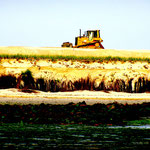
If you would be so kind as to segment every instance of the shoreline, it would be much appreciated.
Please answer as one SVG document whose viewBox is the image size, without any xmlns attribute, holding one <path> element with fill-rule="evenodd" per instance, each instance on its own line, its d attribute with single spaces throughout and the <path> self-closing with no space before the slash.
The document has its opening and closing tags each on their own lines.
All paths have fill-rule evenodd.
<svg viewBox="0 0 150 150">
<path fill-rule="evenodd" d="M 12 88 L 8 89 L 0 89 L 0 104 L 11 104 L 9 105 L 18 104 L 24 105 L 33 104 L 42 104 L 40 103 L 58 105 L 72 103 L 77 103 L 85 101 L 86 104 L 88 105 L 92 105 L 98 103 L 103 103 L 105 104 L 112 103 L 116 102 L 122 104 L 141 104 L 145 102 L 150 102 L 150 93 L 132 93 L 118 92 L 110 91 L 106 93 L 107 92 L 99 91 L 89 91 L 85 90 L 83 91 L 63 92 L 46 92 L 34 90 L 36 91 L 31 93 L 20 92 L 18 89 Z"/>
</svg>

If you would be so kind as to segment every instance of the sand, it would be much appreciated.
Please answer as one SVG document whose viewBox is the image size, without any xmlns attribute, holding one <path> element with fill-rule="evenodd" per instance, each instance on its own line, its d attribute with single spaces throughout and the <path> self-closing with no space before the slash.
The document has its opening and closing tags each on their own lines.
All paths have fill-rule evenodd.
<svg viewBox="0 0 150 150">
<path fill-rule="evenodd" d="M 88 90 L 83 91 L 63 92 L 48 92 L 36 91 L 32 93 L 28 93 L 22 92 L 17 89 L 13 88 L 9 88 L 11 89 L 1 89 L 0 92 L 0 104 L 22 104 L 20 105 L 27 104 L 42 104 L 40 103 L 49 104 L 67 104 L 73 102 L 73 103 L 77 103 L 85 101 L 87 103 L 85 104 L 92 105 L 98 103 L 102 103 L 106 104 L 115 102 L 123 104 L 131 104 L 138 103 L 140 104 L 144 102 L 150 102 L 150 93 L 132 93 L 118 92 L 110 91 L 106 93 L 107 92 L 99 91 L 86 91 Z"/>
</svg>

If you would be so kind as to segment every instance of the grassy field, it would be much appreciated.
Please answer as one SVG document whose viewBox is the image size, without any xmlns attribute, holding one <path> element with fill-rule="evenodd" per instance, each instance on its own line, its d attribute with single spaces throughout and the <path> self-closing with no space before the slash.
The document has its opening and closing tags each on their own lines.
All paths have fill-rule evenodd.
<svg viewBox="0 0 150 150">
<path fill-rule="evenodd" d="M 77 60 L 82 61 L 80 60 L 91 61 L 145 61 L 150 62 L 150 53 L 147 49 L 147 51 L 142 50 L 134 51 L 121 50 L 101 49 L 87 49 L 61 48 L 50 48 L 28 47 L 0 47 L 0 58 L 20 58 L 27 59 L 25 58 L 43 59 L 60 60 L 64 59 L 65 60 Z"/>
</svg>

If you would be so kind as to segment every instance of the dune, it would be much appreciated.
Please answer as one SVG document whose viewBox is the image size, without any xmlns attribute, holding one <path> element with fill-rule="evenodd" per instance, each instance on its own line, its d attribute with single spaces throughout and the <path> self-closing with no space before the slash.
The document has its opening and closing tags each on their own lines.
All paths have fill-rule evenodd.
<svg viewBox="0 0 150 150">
<path fill-rule="evenodd" d="M 50 86 L 48 85 L 52 80 L 61 90 L 65 90 L 69 92 L 59 92 L 53 93 L 52 91 L 44 92 L 39 91 L 36 93 L 26 93 L 22 92 L 17 89 L 10 89 L 0 90 L 0 103 L 3 102 L 14 103 L 12 102 L 21 103 L 28 102 L 37 104 L 35 102 L 41 103 L 43 102 L 52 104 L 57 103 L 57 104 L 61 103 L 78 102 L 85 101 L 91 104 L 100 102 L 103 103 L 113 102 L 115 101 L 123 103 L 135 103 L 150 102 L 150 93 L 145 93 L 150 82 L 150 63 L 145 61 L 134 61 L 136 62 L 128 61 L 125 62 L 116 60 L 117 61 L 113 61 L 91 62 L 87 62 L 75 60 L 59 60 L 55 61 L 47 59 L 28 59 L 6 58 L 1 57 L 0 62 L 0 76 L 5 75 L 11 75 L 17 78 L 21 75 L 21 73 L 27 70 L 27 69 L 31 71 L 33 75 L 33 77 L 36 81 L 40 78 L 42 78 L 45 86 Z M 124 50 L 102 49 L 83 49 L 71 48 L 49 47 L 25 47 L 9 46 L 7 47 L 0 47 L 0 55 L 6 54 L 7 55 L 18 55 L 57 56 L 68 56 L 91 57 L 117 57 L 130 58 L 128 57 L 137 58 L 150 58 L 150 50 Z M 75 87 L 75 84 L 82 84 L 79 88 Z M 104 89 L 110 91 L 109 93 L 104 92 Z M 18 97 L 21 101 L 16 101 Z M 143 93 L 138 93 L 139 91 L 145 92 Z M 127 93 L 126 91 L 134 93 Z M 100 91 L 95 91 L 94 89 L 98 90 Z M 118 91 L 116 92 L 112 91 L 113 90 Z M 86 90 L 88 89 L 92 91 Z"/>
</svg>

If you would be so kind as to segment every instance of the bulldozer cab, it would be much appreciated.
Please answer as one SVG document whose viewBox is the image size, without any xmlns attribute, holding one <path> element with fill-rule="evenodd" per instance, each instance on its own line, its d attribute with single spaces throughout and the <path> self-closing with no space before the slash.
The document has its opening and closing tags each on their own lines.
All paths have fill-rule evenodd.
<svg viewBox="0 0 150 150">
<path fill-rule="evenodd" d="M 93 40 L 93 38 L 100 38 L 100 30 L 89 30 L 85 32 L 85 36 L 89 38 L 89 41 Z"/>
</svg>

